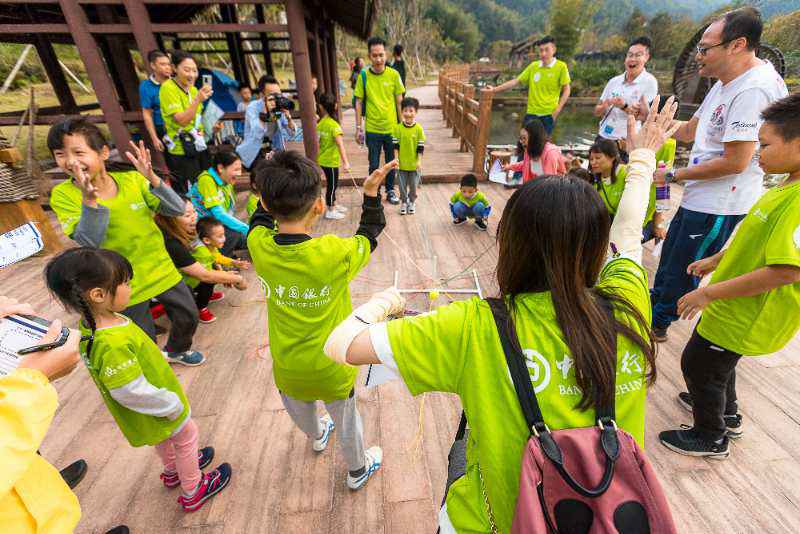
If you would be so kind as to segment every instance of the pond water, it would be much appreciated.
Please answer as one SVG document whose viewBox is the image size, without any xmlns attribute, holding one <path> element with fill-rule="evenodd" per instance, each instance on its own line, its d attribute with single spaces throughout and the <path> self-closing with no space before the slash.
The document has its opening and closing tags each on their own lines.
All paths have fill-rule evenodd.
<svg viewBox="0 0 800 534">
<path fill-rule="evenodd" d="M 558 118 L 553 134 L 553 142 L 563 147 L 574 146 L 580 150 L 588 150 L 598 132 L 599 119 L 593 115 L 591 106 L 567 106 Z M 525 113 L 525 106 L 507 106 L 493 109 L 489 139 L 489 144 L 496 145 L 512 144 L 516 146 L 520 126 Z"/>
</svg>

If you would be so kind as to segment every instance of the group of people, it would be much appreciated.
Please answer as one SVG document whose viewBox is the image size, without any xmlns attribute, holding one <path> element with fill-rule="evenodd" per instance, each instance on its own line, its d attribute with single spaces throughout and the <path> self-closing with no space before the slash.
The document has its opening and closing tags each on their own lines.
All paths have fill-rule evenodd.
<svg viewBox="0 0 800 534">
<path fill-rule="evenodd" d="M 143 143 L 127 149 L 128 169 L 107 163 L 110 148 L 97 127 L 74 118 L 52 126 L 47 145 L 69 180 L 53 189 L 51 203 L 65 233 L 80 245 L 51 259 L 44 272 L 48 288 L 67 309 L 80 314 L 82 360 L 112 415 L 131 446 L 153 445 L 163 464 L 162 484 L 181 489 L 178 501 L 185 511 L 195 511 L 230 483 L 233 468 L 225 462 L 204 473 L 216 454 L 211 446 L 202 447 L 188 399 L 168 363 L 200 365 L 206 357 L 190 348 L 202 307 L 222 298 L 213 284 L 247 287 L 243 275 L 216 267 L 248 268 L 236 251 L 245 248 L 265 292 L 273 376 L 286 411 L 317 454 L 325 451 L 335 431 L 347 466 L 345 482 L 351 490 L 361 489 L 383 464 L 382 448 L 366 445 L 354 387 L 359 365 L 382 364 L 415 395 L 432 390 L 458 394 L 470 429 L 463 472 L 449 484 L 439 516 L 440 532 L 508 532 L 515 519 L 523 450 L 533 432 L 595 426 L 594 404 L 615 405 L 614 423 L 643 447 L 647 386 L 657 378 L 656 341 L 664 340 L 669 322 L 703 313 L 681 360 L 687 390 L 677 400 L 694 415 L 691 427 L 661 432 L 660 441 L 671 450 L 693 456 L 724 458 L 730 454 L 730 439 L 743 436 L 743 420 L 736 403 L 735 368 L 741 357 L 771 353 L 783 347 L 800 327 L 800 95 L 790 95 L 773 67 L 755 56 L 763 26 L 757 10 L 745 8 L 726 13 L 708 27 L 696 49 L 703 74 L 718 79 L 695 115 L 687 123 L 673 120 L 678 106 L 671 98 L 662 103 L 645 70 L 650 43 L 634 40 L 627 55 L 624 74 L 610 81 L 597 107 L 601 134 L 590 153 L 590 172 L 571 169 L 548 135 L 569 94 L 569 75 L 554 58 L 555 43 L 546 39 L 538 45 L 543 58 L 512 82 L 529 85 L 529 112 L 521 133 L 522 159 L 512 169 L 525 177 L 506 204 L 497 228 L 499 302 L 509 315 L 546 427 L 529 429 L 520 407 L 491 303 L 475 298 L 446 305 L 424 315 L 404 316 L 405 301 L 396 288 L 387 288 L 353 310 L 348 285 L 370 260 L 386 222 L 380 191 L 385 182 L 386 200 L 413 214 L 425 133 L 414 124 L 418 103 L 406 98 L 398 71 L 385 69 L 385 42 L 373 37 L 368 43 L 371 66 L 363 70 L 364 85 L 356 85 L 356 135 L 370 149 L 370 174 L 364 181 L 360 222 L 352 237 L 312 236 L 319 218 L 338 212 L 335 195 L 338 167 L 349 167 L 335 115 L 337 102 L 320 96 L 320 162 L 290 151 L 273 150 L 252 166 L 251 151 L 220 154 L 198 173 L 187 198 L 182 198 L 155 173 Z M 75 334 L 50 360 L 43 353 L 26 359 L 17 371 L 0 380 L 0 408 L 24 421 L 32 398 L 42 399 L 42 411 L 30 428 L 10 484 L 0 484 L 0 512 L 42 524 L 57 517 L 65 532 L 78 518 L 75 496 L 61 500 L 64 510 L 38 507 L 24 498 L 31 477 L 65 495 L 51 467 L 34 455 L 57 403 L 48 382 L 75 366 L 79 342 Z M 483 230 L 490 206 L 474 175 L 466 175 L 450 202 L 454 224 L 472 217 Z M 669 226 L 654 211 L 653 183 L 662 188 L 672 180 L 685 183 L 683 202 Z M 232 184 L 244 165 L 252 167 L 253 191 L 249 224 L 235 218 Z M 666 241 L 652 290 L 641 258 L 648 219 L 651 234 Z M 162 305 L 172 324 L 163 353 L 156 344 L 151 299 Z M 687 168 L 660 165 L 675 155 L 670 138 L 695 142 Z M 200 98 L 178 82 L 174 83 L 189 101 L 165 134 L 193 124 L 191 103 Z M 266 87 L 246 111 L 259 117 L 278 96 Z M 782 184 L 761 195 L 763 173 L 789 174 Z M 23 312 L 22 305 L 0 299 L 0 315 Z M 399 170 L 401 199 L 389 184 Z M 698 287 L 701 277 L 713 272 L 710 284 Z M 175 68 L 191 71 L 183 60 Z"/>
</svg>

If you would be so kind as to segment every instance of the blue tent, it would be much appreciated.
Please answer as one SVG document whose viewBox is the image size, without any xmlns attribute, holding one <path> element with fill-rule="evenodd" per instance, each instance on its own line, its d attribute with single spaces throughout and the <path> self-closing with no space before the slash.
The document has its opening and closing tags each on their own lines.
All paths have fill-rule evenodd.
<svg viewBox="0 0 800 534">
<path fill-rule="evenodd" d="M 199 88 L 202 85 L 203 75 L 211 75 L 213 93 L 211 100 L 221 109 L 226 112 L 236 112 L 238 103 L 241 101 L 238 91 L 239 82 L 220 71 L 205 68 L 201 68 L 195 85 Z"/>
</svg>

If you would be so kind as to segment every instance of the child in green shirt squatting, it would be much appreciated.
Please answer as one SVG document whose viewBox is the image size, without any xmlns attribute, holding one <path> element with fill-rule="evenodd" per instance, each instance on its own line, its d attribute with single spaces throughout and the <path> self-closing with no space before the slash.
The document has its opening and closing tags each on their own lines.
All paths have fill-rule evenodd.
<svg viewBox="0 0 800 534">
<path fill-rule="evenodd" d="M 672 430 L 659 433 L 660 440 L 669 449 L 685 455 L 724 458 L 729 456 L 729 439 L 742 437 L 742 417 L 738 412 L 735 368 L 742 356 L 756 356 L 772 353 L 784 347 L 800 329 L 800 95 L 794 94 L 773 103 L 761 113 L 763 123 L 759 132 L 759 164 L 766 174 L 790 174 L 782 184 L 767 191 L 756 203 L 742 221 L 728 248 L 710 257 L 690 264 L 686 272 L 699 278 L 713 272 L 710 283 L 687 294 L 678 301 L 678 313 L 686 320 L 703 311 L 700 320 L 682 355 L 681 365 L 688 392 L 680 392 L 678 403 L 693 413 L 693 427 L 685 430 Z"/>
<path fill-rule="evenodd" d="M 125 314 L 155 341 L 155 325 L 149 310 L 150 300 L 155 298 L 163 305 L 172 324 L 165 347 L 170 361 L 187 365 L 201 365 L 205 359 L 199 352 L 191 350 L 192 339 L 198 324 L 198 314 L 190 291 L 173 265 L 165 248 L 164 239 L 154 221 L 155 212 L 174 217 L 184 212 L 184 201 L 153 171 L 149 152 L 141 143 L 126 154 L 135 169 L 109 170 L 106 166 L 110 148 L 98 127 L 84 119 L 67 118 L 52 126 L 48 134 L 47 144 L 58 166 L 70 178 L 52 189 L 50 203 L 66 235 L 81 245 L 115 250 L 132 264 L 137 276 L 131 283 L 131 297 Z"/>
<path fill-rule="evenodd" d="M 631 154 L 628 180 L 613 224 L 601 199 L 591 185 L 577 178 L 546 175 L 526 183 L 509 198 L 499 224 L 497 282 L 514 324 L 544 419 L 551 430 L 595 426 L 593 403 L 597 395 L 602 402 L 615 403 L 616 423 L 643 445 L 647 385 L 655 376 L 655 346 L 650 333 L 650 307 L 647 272 L 642 265 L 641 229 L 646 211 L 646 201 L 655 167 L 655 149 L 679 126 L 671 121 L 677 108 L 671 100 L 662 114 L 651 113 L 639 133 L 629 126 Z M 521 410 L 489 304 L 478 298 L 451 303 L 427 314 L 385 322 L 388 316 L 404 310 L 403 298 L 391 287 L 358 308 L 329 335 L 324 352 L 336 362 L 360 365 L 381 363 L 398 373 L 413 395 L 429 391 L 458 393 L 470 427 L 466 456 L 466 473 L 451 484 L 439 516 L 440 533 L 509 532 L 518 498 L 522 453 L 531 434 Z M 613 318 L 604 309 L 604 300 L 614 308 Z"/>
<path fill-rule="evenodd" d="M 335 425 L 339 428 L 339 438 L 348 468 L 347 485 L 352 490 L 361 488 L 380 467 L 382 458 L 380 446 L 364 450 L 362 426 L 354 395 L 354 384 L 358 369 L 332 362 L 323 353 L 324 342 L 330 331 L 352 311 L 348 284 L 366 264 L 377 244 L 377 237 L 386 224 L 378 193 L 379 186 L 388 172 L 398 166 L 396 161 L 390 162 L 372 173 L 364 183 L 364 199 L 360 224 L 354 237 L 344 238 L 329 234 L 311 238 L 312 228 L 326 209 L 321 196 L 320 172 L 316 164 L 295 152 L 282 150 L 260 165 L 258 171 L 263 206 L 280 222 L 280 234 L 273 234 L 271 221 L 262 219 L 256 210 L 248 238 L 248 246 L 255 268 L 266 293 L 269 335 L 275 382 L 287 411 L 296 425 L 311 438 L 313 451 L 324 451 Z M 321 418 L 317 414 L 317 400 L 323 401 L 328 413 Z"/>
<path fill-rule="evenodd" d="M 249 225 L 235 217 L 235 187 L 236 179 L 242 174 L 242 163 L 237 153 L 231 150 L 224 150 L 214 154 L 213 165 L 199 175 L 189 191 L 189 196 L 200 217 L 212 217 L 217 220 L 223 225 L 226 238 L 222 252 L 226 255 L 231 255 L 237 250 L 246 249 L 246 237 Z"/>
<path fill-rule="evenodd" d="M 340 125 L 334 118 L 337 113 L 337 105 L 336 98 L 332 95 L 327 93 L 320 96 L 318 107 L 318 112 L 321 118 L 318 123 L 317 128 L 319 135 L 319 151 L 317 162 L 321 167 L 326 179 L 326 211 L 324 217 L 328 219 L 341 219 L 345 217 L 346 207 L 336 205 L 336 191 L 338 187 L 340 162 L 345 171 L 350 171 L 350 166 L 343 140 L 343 132 Z"/>
<path fill-rule="evenodd" d="M 119 313 L 126 309 L 132 291 L 130 283 L 135 277 L 131 264 L 115 251 L 86 247 L 70 249 L 51 260 L 45 268 L 45 276 L 48 288 L 67 310 L 77 312 L 82 316 L 81 333 L 92 337 L 81 346 L 84 362 L 107 407 L 123 434 L 133 447 L 154 446 L 165 467 L 160 477 L 167 488 L 182 487 L 178 501 L 186 512 L 197 511 L 210 498 L 224 489 L 231 479 L 231 468 L 228 462 L 205 474 L 200 471 L 213 460 L 214 450 L 211 446 L 198 450 L 198 427 L 191 417 L 191 409 L 181 385 L 157 346 L 135 323 Z"/>
<path fill-rule="evenodd" d="M 469 218 L 474 218 L 476 226 L 480 229 L 485 231 L 487 228 L 486 220 L 491 211 L 491 207 L 489 201 L 482 192 L 478 191 L 478 185 L 477 178 L 473 173 L 468 173 L 461 178 L 459 190 L 450 198 L 450 208 L 453 219 L 453 224 L 458 225 L 463 223 Z"/>
<path fill-rule="evenodd" d="M 404 97 L 401 102 L 401 109 L 402 121 L 394 126 L 393 133 L 394 154 L 399 163 L 399 171 L 398 176 L 401 201 L 400 208 L 400 215 L 415 214 L 415 204 L 417 197 L 417 187 L 421 181 L 422 159 L 426 139 L 424 131 L 421 126 L 415 121 L 419 106 L 419 101 L 412 97 Z"/>
</svg>

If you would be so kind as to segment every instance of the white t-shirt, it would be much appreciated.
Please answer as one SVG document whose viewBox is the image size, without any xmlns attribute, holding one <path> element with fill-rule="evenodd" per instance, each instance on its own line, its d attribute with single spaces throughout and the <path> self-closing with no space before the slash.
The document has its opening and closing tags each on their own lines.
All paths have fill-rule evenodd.
<svg viewBox="0 0 800 534">
<path fill-rule="evenodd" d="M 694 116 L 699 119 L 688 167 L 722 156 L 724 152 L 724 143 L 739 141 L 758 141 L 758 133 L 762 123 L 760 114 L 769 104 L 786 96 L 788 92 L 784 81 L 768 61 L 747 71 L 724 86 L 719 80 L 712 87 Z M 758 165 L 758 159 L 756 155 L 742 173 L 709 180 L 686 181 L 682 204 L 683 208 L 697 212 L 720 215 L 739 215 L 747 213 L 763 192 L 763 172 Z"/>
<path fill-rule="evenodd" d="M 600 98 L 601 101 L 621 96 L 629 106 L 638 102 L 643 95 L 648 103 L 652 102 L 658 94 L 658 82 L 652 74 L 644 70 L 630 83 L 626 83 L 624 73 L 613 78 L 606 85 Z M 624 139 L 627 135 L 627 112 L 614 106 L 601 122 L 599 126 L 599 136 L 613 140 Z M 637 121 L 637 128 L 641 123 Z"/>
</svg>

